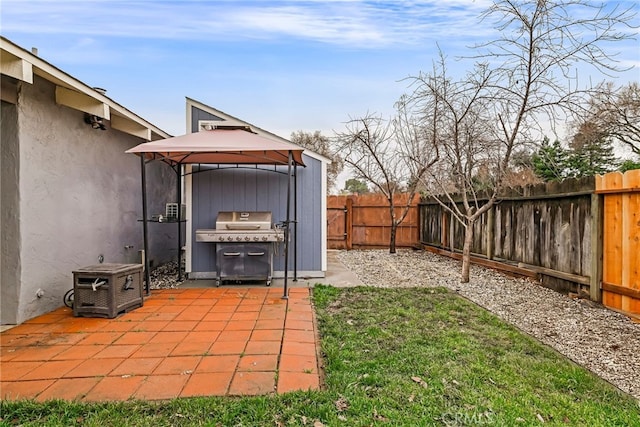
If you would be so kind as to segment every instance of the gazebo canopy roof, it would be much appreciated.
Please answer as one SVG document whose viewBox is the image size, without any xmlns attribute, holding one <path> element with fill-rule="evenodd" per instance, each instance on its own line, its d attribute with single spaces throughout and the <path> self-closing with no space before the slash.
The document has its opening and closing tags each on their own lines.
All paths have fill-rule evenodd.
<svg viewBox="0 0 640 427">
<path fill-rule="evenodd" d="M 251 164 L 274 165 L 287 165 L 289 161 L 289 153 L 291 153 L 294 164 L 304 166 L 302 158 L 303 149 L 296 145 L 271 139 L 257 134 L 245 129 L 222 129 L 218 128 L 145 143 L 141 144 L 126 151 L 128 153 L 136 154 L 150 160 L 161 160 L 171 165 L 182 164 Z"/>
</svg>

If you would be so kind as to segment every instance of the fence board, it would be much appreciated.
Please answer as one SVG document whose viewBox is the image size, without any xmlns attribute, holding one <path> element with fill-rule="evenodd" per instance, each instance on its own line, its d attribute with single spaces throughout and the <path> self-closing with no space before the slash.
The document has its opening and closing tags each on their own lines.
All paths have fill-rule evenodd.
<svg viewBox="0 0 640 427">
<path fill-rule="evenodd" d="M 346 222 L 345 207 L 339 207 L 335 208 L 331 207 L 327 207 L 327 236 L 328 240 L 336 240 L 342 242 L 346 240 Z"/>
<path fill-rule="evenodd" d="M 593 219 L 591 215 L 592 202 L 591 197 L 595 187 L 593 178 L 517 189 L 506 195 L 474 224 L 474 236 L 471 249 L 473 254 L 514 264 L 520 263 L 539 267 L 542 272 L 556 271 L 560 274 L 542 274 L 543 284 L 560 291 L 578 291 L 589 282 L 592 267 L 591 240 Z M 464 239 L 464 227 L 432 199 L 426 199 L 420 206 L 420 236 L 422 244 L 462 251 Z M 449 223 L 454 232 L 448 230 L 444 223 Z M 599 281 L 594 286 L 598 292 Z M 577 281 L 568 279 L 579 277 Z"/>
<path fill-rule="evenodd" d="M 623 205 L 623 212 L 626 212 L 623 228 L 623 235 L 628 236 L 623 242 L 623 253 L 625 257 L 622 264 L 627 266 L 623 271 L 623 282 L 626 288 L 630 288 L 636 290 L 640 290 L 640 191 L 635 193 L 630 193 L 623 196 L 623 203 L 626 198 L 628 204 L 626 211 Z M 640 190 L 640 171 L 635 171 L 638 173 L 626 173 L 623 177 L 623 182 L 624 188 L 629 189 L 635 188 Z M 640 314 L 640 298 L 623 297 L 622 306 L 623 311 Z"/>
<path fill-rule="evenodd" d="M 603 256 L 603 281 L 617 285 L 620 285 L 622 281 L 622 263 L 612 262 L 612 260 L 621 260 L 622 252 L 621 241 L 622 243 L 622 222 L 619 216 L 622 211 L 622 194 L 606 194 L 604 201 L 604 209 Z M 606 174 L 601 181 L 602 187 L 597 189 L 609 190 L 622 188 L 622 174 Z M 603 304 L 611 308 L 618 309 L 622 309 L 622 299 L 620 294 L 608 291 L 603 291 Z"/>
<path fill-rule="evenodd" d="M 596 191 L 604 195 L 603 256 L 603 303 L 608 307 L 634 315 L 640 315 L 640 297 L 638 293 L 640 287 L 640 169 L 624 173 L 611 173 L 599 178 L 596 183 Z"/>
<path fill-rule="evenodd" d="M 328 249 L 371 248 L 388 247 L 391 233 L 390 216 L 388 202 L 385 196 L 380 194 L 369 194 L 365 195 L 329 196 L 327 200 L 328 212 Z M 418 244 L 418 209 L 419 197 L 416 197 L 403 223 L 398 226 L 396 233 L 396 247 L 411 247 Z M 396 207 L 395 211 L 398 216 L 402 214 L 402 207 L 406 202 L 408 195 L 400 193 L 395 199 Z"/>
<path fill-rule="evenodd" d="M 327 244 L 329 249 L 347 249 L 347 232 L 346 234 L 347 225 L 346 206 L 347 200 L 346 196 L 331 196 L 327 198 Z"/>
</svg>

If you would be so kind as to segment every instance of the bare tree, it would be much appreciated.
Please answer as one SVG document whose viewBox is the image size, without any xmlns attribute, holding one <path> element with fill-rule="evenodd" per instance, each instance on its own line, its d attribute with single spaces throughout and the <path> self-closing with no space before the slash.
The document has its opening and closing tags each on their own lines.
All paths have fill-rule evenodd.
<svg viewBox="0 0 640 427">
<path fill-rule="evenodd" d="M 640 83 L 634 82 L 616 89 L 613 83 L 607 82 L 598 86 L 589 100 L 587 110 L 577 123 L 577 127 L 590 126 L 595 128 L 610 142 L 619 142 L 623 144 L 639 157 L 640 155 Z"/>
<path fill-rule="evenodd" d="M 438 147 L 441 155 L 435 167 L 429 168 L 424 175 L 429 193 L 465 227 L 465 240 L 463 248 L 463 265 L 462 282 L 468 281 L 471 244 L 473 235 L 473 226 L 477 219 L 491 206 L 478 195 L 478 190 L 491 189 L 490 204 L 495 200 L 497 188 L 495 184 L 495 170 L 500 168 L 503 150 L 499 141 L 493 138 L 486 113 L 491 101 L 489 89 L 492 80 L 492 73 L 485 65 L 478 65 L 464 80 L 454 81 L 448 77 L 445 59 L 441 52 L 439 63 L 435 64 L 432 73 L 419 75 L 414 81 L 415 90 L 412 95 L 413 107 L 422 118 L 424 123 L 433 129 L 434 141 Z"/>
<path fill-rule="evenodd" d="M 412 100 L 426 119 L 438 114 L 438 141 L 442 154 L 440 167 L 430 170 L 429 176 L 440 194 L 431 191 L 465 228 L 465 238 L 463 247 L 462 282 L 468 282 L 471 243 L 473 239 L 473 226 L 476 220 L 493 206 L 498 198 L 515 149 L 534 140 L 532 134 L 541 132 L 545 124 L 554 125 L 556 119 L 565 117 L 581 108 L 589 88 L 579 88 L 575 67 L 579 62 L 606 74 L 620 71 L 612 57 L 609 43 L 631 37 L 620 30 L 629 29 L 634 15 L 631 9 L 622 10 L 604 5 L 596 7 L 583 0 L 497 0 L 482 16 L 482 21 L 490 21 L 499 32 L 497 38 L 474 48 L 476 64 L 473 71 L 457 82 L 449 80 L 443 58 L 432 73 L 415 77 Z M 477 197 L 476 178 L 482 166 L 484 174 L 483 188 L 487 193 L 484 198 Z M 453 192 L 460 192 L 462 207 L 453 202 Z M 441 174 L 451 169 L 451 176 Z"/>
<path fill-rule="evenodd" d="M 329 138 L 323 135 L 318 131 L 311 133 L 304 132 L 300 130 L 291 134 L 291 142 L 300 146 L 306 148 L 331 160 L 331 164 L 327 168 L 327 189 L 330 190 L 335 186 L 338 175 L 340 174 L 343 168 L 343 161 L 340 155 L 331 148 L 331 143 Z"/>
<path fill-rule="evenodd" d="M 396 253 L 396 238 L 397 228 L 405 219 L 412 203 L 418 192 L 418 186 L 427 168 L 437 160 L 437 150 L 433 147 L 428 147 L 433 138 L 428 138 L 422 126 L 414 121 L 405 108 L 404 98 L 396 104 L 398 113 L 394 119 L 388 120 L 373 114 L 368 114 L 363 117 L 349 120 L 345 126 L 345 131 L 336 134 L 336 143 L 344 157 L 344 162 L 353 169 L 356 177 L 371 184 L 374 189 L 385 195 L 388 202 L 391 221 L 391 232 L 389 246 L 390 253 Z M 406 202 L 401 206 L 396 206 L 395 196 L 401 192 L 409 193 Z"/>
</svg>

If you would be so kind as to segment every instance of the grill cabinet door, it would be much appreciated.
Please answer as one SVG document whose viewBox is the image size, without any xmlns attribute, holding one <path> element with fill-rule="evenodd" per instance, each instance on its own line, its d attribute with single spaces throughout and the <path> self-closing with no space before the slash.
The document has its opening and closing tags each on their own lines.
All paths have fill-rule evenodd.
<svg viewBox="0 0 640 427">
<path fill-rule="evenodd" d="M 219 244 L 217 250 L 217 267 L 218 277 L 224 278 L 227 277 L 235 277 L 242 276 L 244 271 L 245 245 L 241 244 L 228 243 L 226 244 Z"/>
<path fill-rule="evenodd" d="M 256 244 L 252 245 L 247 245 L 246 248 L 244 263 L 245 273 L 247 276 L 269 277 L 271 273 L 270 262 L 270 244 Z"/>
</svg>

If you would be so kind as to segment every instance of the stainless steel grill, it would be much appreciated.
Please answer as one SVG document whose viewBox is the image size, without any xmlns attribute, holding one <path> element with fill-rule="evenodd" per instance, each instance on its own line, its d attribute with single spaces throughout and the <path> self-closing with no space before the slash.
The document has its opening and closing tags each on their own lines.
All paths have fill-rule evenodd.
<svg viewBox="0 0 640 427">
<path fill-rule="evenodd" d="M 228 211 L 218 212 L 214 229 L 202 229 L 196 230 L 196 241 L 216 243 L 216 286 L 225 281 L 265 280 L 267 286 L 271 285 L 273 252 L 275 243 L 284 241 L 284 230 L 273 226 L 271 212 L 263 211 L 248 212 Z"/>
<path fill-rule="evenodd" d="M 284 241 L 284 233 L 282 229 L 273 227 L 271 218 L 272 218 L 271 212 L 264 211 L 248 212 L 232 212 L 224 211 L 219 213 L 215 225 L 216 229 L 200 229 L 196 230 L 196 241 L 201 242 L 269 242 L 280 242 Z"/>
</svg>

